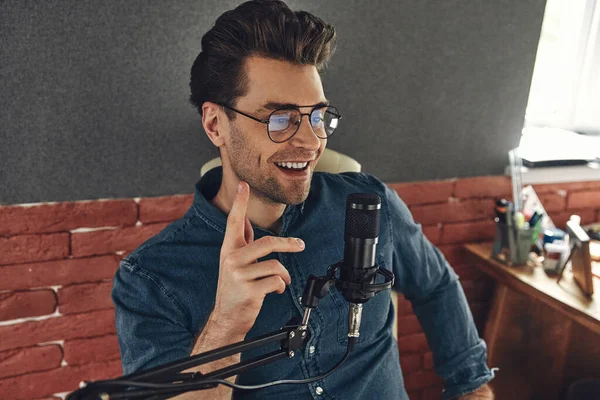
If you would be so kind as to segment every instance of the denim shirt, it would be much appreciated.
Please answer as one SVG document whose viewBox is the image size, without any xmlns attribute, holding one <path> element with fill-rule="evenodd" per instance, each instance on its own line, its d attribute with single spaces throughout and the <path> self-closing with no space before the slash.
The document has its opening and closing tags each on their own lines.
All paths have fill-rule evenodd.
<svg viewBox="0 0 600 400">
<path fill-rule="evenodd" d="M 420 225 L 414 222 L 408 209 L 395 192 L 373 176 L 363 173 L 314 173 L 308 198 L 302 204 L 286 207 L 279 236 L 300 238 L 307 244 L 301 253 L 274 253 L 258 261 L 277 258 L 289 271 L 292 281 L 283 294 L 268 293 L 255 323 L 247 335 L 247 339 L 278 330 L 294 317 L 301 317 L 304 311 L 300 299 L 309 275 L 325 276 L 329 266 L 343 259 L 345 204 L 348 195 L 357 192 L 378 194 L 382 198 L 381 224 L 376 260 L 379 266 L 392 270 L 395 275 L 394 289 L 410 300 L 433 352 L 435 371 L 444 379 L 446 400 L 470 392 L 492 379 L 493 375 L 486 365 L 486 344 L 479 336 L 458 277 L 438 250 L 423 235 Z M 193 204 L 182 218 L 172 223 L 123 259 L 115 275 L 112 296 L 116 309 L 116 322 L 124 374 L 128 374 L 189 356 L 194 344 L 214 306 L 219 268 L 220 251 L 224 236 L 227 216 L 209 202 L 221 186 L 222 168 L 216 168 L 204 175 L 196 185 Z M 340 368 L 324 379 L 308 384 L 281 385 L 254 391 L 234 391 L 233 398 L 258 399 L 408 399 L 402 377 L 397 343 L 391 331 L 395 314 L 389 291 L 383 291 L 364 305 L 359 339 L 351 355 Z M 312 312 L 309 322 L 309 341 L 290 359 L 283 359 L 239 375 L 236 383 L 248 385 L 264 383 L 282 379 L 304 379 L 320 375 L 331 369 L 342 357 L 346 349 L 348 328 L 348 303 L 336 289 L 331 289 Z M 241 353 L 242 361 L 278 349 L 277 344 Z M 255 239 L 275 234 L 254 226 Z"/>
</svg>

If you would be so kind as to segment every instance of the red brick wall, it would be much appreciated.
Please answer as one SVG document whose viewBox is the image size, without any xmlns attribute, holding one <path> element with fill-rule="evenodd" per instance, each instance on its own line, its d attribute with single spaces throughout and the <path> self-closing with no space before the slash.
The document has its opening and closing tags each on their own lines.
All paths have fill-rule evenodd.
<svg viewBox="0 0 600 400">
<path fill-rule="evenodd" d="M 67 392 L 77 388 L 81 380 L 96 380 L 122 375 L 114 324 L 114 313 L 110 295 L 112 278 L 120 260 L 144 241 L 157 233 L 170 222 L 182 216 L 192 203 L 192 195 L 133 200 L 129 199 L 72 202 L 24 206 L 0 206 L 0 399 L 30 399 L 53 398 L 53 394 Z"/>
<path fill-rule="evenodd" d="M 192 195 L 155 198 L 103 200 L 0 207 L 0 398 L 23 399 L 59 398 L 53 395 L 73 390 L 81 380 L 94 380 L 117 376 L 121 373 L 110 294 L 111 280 L 121 258 L 183 214 L 192 202 Z M 455 180 L 392 184 L 411 209 L 416 220 L 422 223 L 426 235 L 441 249 L 460 276 L 478 326 L 481 330 L 487 316 L 493 283 L 473 266 L 466 263 L 462 244 L 473 241 L 490 241 L 493 236 L 493 199 L 501 196 L 510 197 L 510 181 L 503 177 L 481 177 Z M 432 359 L 425 338 L 408 303 L 400 296 L 398 311 L 398 341 L 406 385 L 412 400 L 441 399 L 441 381 L 432 372 Z M 600 182 L 570 184 L 538 185 L 536 190 L 558 226 L 562 226 L 573 212 L 579 213 L 584 223 L 600 220 Z"/>
</svg>

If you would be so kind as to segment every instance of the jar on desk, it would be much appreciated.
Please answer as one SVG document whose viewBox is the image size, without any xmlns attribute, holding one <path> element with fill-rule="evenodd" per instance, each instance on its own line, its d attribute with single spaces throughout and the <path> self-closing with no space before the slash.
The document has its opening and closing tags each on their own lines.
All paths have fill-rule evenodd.
<svg viewBox="0 0 600 400">
<path fill-rule="evenodd" d="M 492 254 L 493 257 L 509 265 L 519 265 L 526 264 L 532 245 L 534 242 L 535 227 L 526 226 L 519 229 L 514 225 L 509 225 L 499 220 L 499 218 L 495 218 L 496 224 L 496 234 Z"/>
</svg>

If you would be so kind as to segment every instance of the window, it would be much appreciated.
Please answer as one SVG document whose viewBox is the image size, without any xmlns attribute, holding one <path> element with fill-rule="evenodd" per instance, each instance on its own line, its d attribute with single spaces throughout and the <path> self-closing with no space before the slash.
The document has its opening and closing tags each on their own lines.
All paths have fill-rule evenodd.
<svg viewBox="0 0 600 400">
<path fill-rule="evenodd" d="M 547 0 L 541 35 L 537 53 L 525 120 L 525 126 L 544 126 L 560 128 L 591 134 L 600 134 L 600 0 Z"/>
</svg>

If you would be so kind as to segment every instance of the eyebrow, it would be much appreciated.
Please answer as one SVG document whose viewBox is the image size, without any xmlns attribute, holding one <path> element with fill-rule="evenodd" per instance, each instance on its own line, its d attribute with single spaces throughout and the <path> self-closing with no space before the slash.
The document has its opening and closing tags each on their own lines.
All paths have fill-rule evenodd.
<svg viewBox="0 0 600 400">
<path fill-rule="evenodd" d="M 329 105 L 329 100 L 325 100 L 313 105 L 307 105 L 303 106 L 295 103 L 290 103 L 268 102 L 256 111 L 269 110 L 286 109 L 306 107 L 316 108 L 317 107 L 325 107 Z"/>
</svg>

